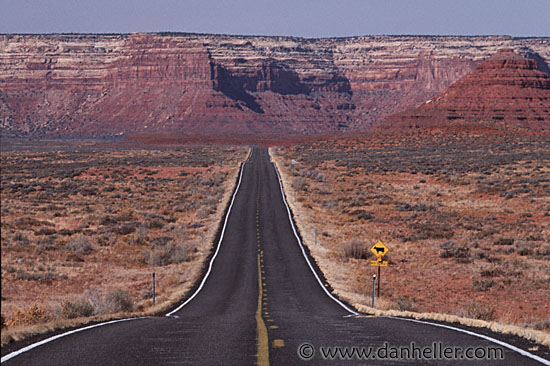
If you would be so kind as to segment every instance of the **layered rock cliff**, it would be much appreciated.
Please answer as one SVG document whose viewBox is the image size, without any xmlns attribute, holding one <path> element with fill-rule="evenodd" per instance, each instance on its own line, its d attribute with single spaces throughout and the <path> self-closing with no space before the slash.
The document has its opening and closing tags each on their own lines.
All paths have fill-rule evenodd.
<svg viewBox="0 0 550 366">
<path fill-rule="evenodd" d="M 550 75 L 539 70 L 539 66 L 536 60 L 522 57 L 510 49 L 501 49 L 493 56 L 488 59 L 436 97 L 427 101 L 419 107 L 391 116 L 376 128 L 411 128 L 431 126 L 442 126 L 451 121 L 502 121 L 533 130 L 550 130 Z"/>
<path fill-rule="evenodd" d="M 394 113 L 414 107 L 437 95 L 501 48 L 508 47 L 535 60 L 543 71 L 550 60 L 550 38 L 519 39 L 507 37 L 364 37 L 321 39 L 308 39 L 285 37 L 220 36 L 218 35 L 160 34 L 92 35 L 0 35 L 0 126 L 3 135 L 109 135 L 148 131 L 310 133 L 363 130 Z"/>
</svg>

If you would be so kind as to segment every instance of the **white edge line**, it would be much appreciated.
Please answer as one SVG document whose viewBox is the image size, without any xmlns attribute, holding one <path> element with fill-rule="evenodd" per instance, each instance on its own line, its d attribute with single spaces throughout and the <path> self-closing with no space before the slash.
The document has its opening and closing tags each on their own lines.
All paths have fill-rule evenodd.
<svg viewBox="0 0 550 366">
<path fill-rule="evenodd" d="M 6 355 L 1 358 L 0 363 L 3 363 L 21 354 L 29 351 L 35 348 L 58 339 L 67 336 L 80 332 L 105 325 L 121 322 L 146 318 L 147 317 L 137 317 L 133 318 L 129 318 L 110 321 L 97 324 L 77 329 L 53 336 L 38 342 L 32 344 Z M 232 200 L 227 213 L 221 235 L 216 252 L 211 260 L 208 271 L 196 292 L 186 301 L 176 309 L 165 315 L 169 316 L 178 311 L 196 296 L 203 286 L 211 270 L 213 262 L 219 250 L 221 242 L 223 238 L 228 219 L 232 206 L 241 183 L 244 166 L 251 158 L 253 151 L 252 148 L 248 158 L 242 166 L 237 187 L 233 195 Z"/>
<path fill-rule="evenodd" d="M 285 197 L 281 178 L 276 165 L 273 161 L 273 165 L 277 174 L 279 181 L 280 188 L 283 200 L 286 207 L 289 220 L 295 236 L 299 245 L 303 255 L 309 267 L 313 273 L 318 282 L 321 287 L 329 297 L 337 303 L 343 308 L 350 313 L 354 315 L 359 315 L 359 313 L 351 309 L 330 293 L 326 288 L 313 267 L 306 253 L 303 245 L 298 235 L 294 224 L 292 218 L 290 210 Z"/>
<path fill-rule="evenodd" d="M 491 337 L 487 336 L 463 329 L 446 325 L 413 319 L 395 317 L 391 316 L 386 316 L 388 318 L 413 322 L 435 326 L 449 329 L 460 332 L 465 333 L 469 335 L 481 338 L 497 344 L 516 352 L 526 357 L 530 358 L 539 362 L 546 365 L 550 365 L 550 361 L 536 355 L 534 355 L 522 349 L 504 342 Z"/>
<path fill-rule="evenodd" d="M 210 261 L 209 266 L 207 272 L 203 278 L 197 290 L 193 294 L 190 298 L 189 298 L 183 303 L 172 311 L 166 314 L 167 317 L 169 317 L 180 310 L 191 301 L 195 298 L 195 297 L 202 289 L 205 283 L 209 276 L 213 266 L 214 261 L 216 258 L 220 249 L 226 228 L 229 216 L 236 196 L 238 192 L 240 187 L 245 165 L 250 159 L 254 150 L 252 148 L 248 158 L 242 165 L 237 186 L 234 193 L 229 207 L 227 212 L 221 234 L 217 246 L 215 253 Z"/>
<path fill-rule="evenodd" d="M 519 348 L 509 344 L 490 337 L 462 329 L 450 326 L 434 323 L 410 319 L 387 316 L 389 318 L 414 322 L 441 327 L 461 332 L 487 340 L 500 345 L 539 362 L 546 365 L 550 365 L 550 361 L 544 359 Z M 297 234 L 283 190 L 282 181 L 275 163 L 273 162 L 278 178 L 284 203 L 287 209 L 288 216 L 295 236 L 299 244 L 303 254 L 310 268 L 321 287 L 328 296 L 353 315 L 358 315 L 360 314 L 352 310 L 331 294 L 325 287 L 312 266 L 305 252 L 302 242 Z"/>
<path fill-rule="evenodd" d="M 21 354 L 40 346 L 58 339 L 66 336 L 87 330 L 98 327 L 110 324 L 146 318 L 147 317 L 136 317 L 134 318 L 129 318 L 114 320 L 80 328 L 60 334 L 51 337 L 38 342 L 32 344 L 18 350 L 10 353 L 6 355 L 1 358 L 1 364 Z"/>
</svg>

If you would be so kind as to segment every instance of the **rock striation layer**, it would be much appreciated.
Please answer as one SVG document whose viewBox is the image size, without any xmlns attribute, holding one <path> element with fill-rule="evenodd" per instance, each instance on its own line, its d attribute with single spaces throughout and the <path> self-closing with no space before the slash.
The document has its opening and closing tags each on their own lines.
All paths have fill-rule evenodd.
<svg viewBox="0 0 550 366">
<path fill-rule="evenodd" d="M 539 66 L 536 60 L 522 57 L 510 49 L 501 49 L 493 56 L 483 62 L 471 72 L 459 80 L 435 98 L 429 100 L 419 107 L 391 116 L 375 128 L 413 128 L 442 125 L 451 121 L 501 121 L 534 130 L 550 130 L 550 75 L 539 70 Z"/>
<path fill-rule="evenodd" d="M 281 37 L 205 35 L 160 33 L 156 34 L 89 35 L 0 35 L 0 128 L 3 136 L 92 136 L 126 134 L 138 132 L 169 131 L 232 133 L 326 133 L 363 130 L 395 113 L 414 107 L 437 95 L 501 48 L 508 47 L 534 60 L 544 72 L 550 60 L 550 38 L 519 39 L 508 37 L 361 37 L 318 39 Z"/>
</svg>

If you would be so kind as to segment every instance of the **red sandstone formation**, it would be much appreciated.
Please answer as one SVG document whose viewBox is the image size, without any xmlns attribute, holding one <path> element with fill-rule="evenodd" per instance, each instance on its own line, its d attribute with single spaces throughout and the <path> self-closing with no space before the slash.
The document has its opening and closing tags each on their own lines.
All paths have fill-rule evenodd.
<svg viewBox="0 0 550 366">
<path fill-rule="evenodd" d="M 409 128 L 441 125 L 455 120 L 468 121 L 502 121 L 533 130 L 550 130 L 550 77 L 547 73 L 537 70 L 539 66 L 535 60 L 522 57 L 510 49 L 501 49 L 493 56 L 482 63 L 470 73 L 459 80 L 438 96 L 426 102 L 418 108 L 409 110 L 390 117 L 375 128 Z"/>
<path fill-rule="evenodd" d="M 397 112 L 414 107 L 438 94 L 500 48 L 506 45 L 532 57 L 547 68 L 550 57 L 550 38 L 517 39 L 508 37 L 363 37 L 322 39 L 174 34 L 132 34 L 128 35 L 0 35 L 0 127 L 3 136 L 97 136 L 162 131 L 180 131 L 202 133 L 325 133 L 363 130 Z"/>
</svg>

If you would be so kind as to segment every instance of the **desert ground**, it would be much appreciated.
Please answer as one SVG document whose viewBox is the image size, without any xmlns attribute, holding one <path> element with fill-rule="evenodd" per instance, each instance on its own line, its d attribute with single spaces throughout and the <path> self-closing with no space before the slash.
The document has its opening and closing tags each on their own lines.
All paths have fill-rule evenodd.
<svg viewBox="0 0 550 366">
<path fill-rule="evenodd" d="M 220 221 L 234 186 L 241 162 L 246 158 L 248 148 L 196 146 L 157 149 L 153 148 L 144 149 L 132 147 L 108 148 L 93 142 L 13 142 L 5 145 L 3 140 L 1 183 L 2 317 L 2 344 L 36 332 L 129 314 L 154 313 L 166 308 L 181 299 L 199 277 L 203 263 L 210 251 Z M 156 305 L 152 303 L 152 272 L 156 272 Z"/>
<path fill-rule="evenodd" d="M 382 134 L 309 143 L 270 149 L 282 174 L 287 197 L 306 245 L 336 293 L 359 309 L 370 311 L 373 274 L 377 273 L 377 268 L 369 265 L 376 258 L 368 249 L 380 239 L 390 250 L 385 258 L 390 266 L 381 268 L 381 296 L 376 302 L 376 308 L 428 313 L 433 312 L 550 332 L 550 167 L 550 140 L 548 135 L 479 127 L 472 131 L 465 125 L 444 132 L 436 129 L 399 135 Z"/>
<path fill-rule="evenodd" d="M 456 126 L 445 131 L 431 129 L 400 134 L 366 134 L 324 139 L 299 139 L 270 149 L 281 174 L 287 198 L 304 242 L 336 294 L 361 311 L 370 312 L 373 268 L 369 264 L 375 257 L 368 249 L 380 239 L 389 247 L 389 266 L 382 268 L 381 297 L 376 299 L 376 309 L 440 314 L 480 320 L 550 333 L 550 153 L 549 135 L 493 126 Z M 246 157 L 248 148 L 223 145 L 204 146 L 159 144 L 123 145 L 93 142 L 13 142 L 2 147 L 2 344 L 45 331 L 94 321 L 139 314 L 152 314 L 168 308 L 184 296 L 199 277 L 237 177 L 239 165 Z M 156 304 L 152 305 L 151 274 L 156 273 Z"/>
</svg>

